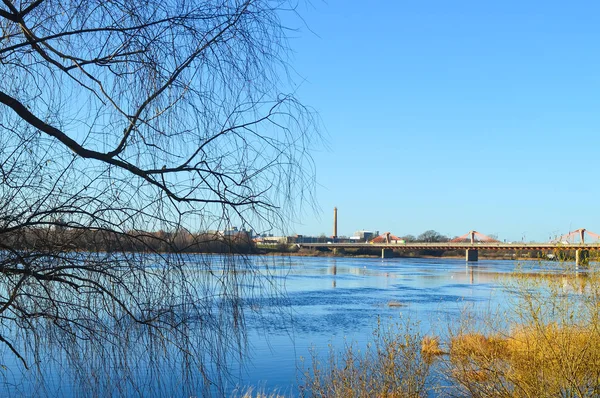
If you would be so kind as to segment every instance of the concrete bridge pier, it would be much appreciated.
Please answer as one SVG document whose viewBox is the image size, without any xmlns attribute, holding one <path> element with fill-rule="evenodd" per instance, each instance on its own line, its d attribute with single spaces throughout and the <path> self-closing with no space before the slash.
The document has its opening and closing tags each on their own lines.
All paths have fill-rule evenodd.
<svg viewBox="0 0 600 398">
<path fill-rule="evenodd" d="M 575 258 L 576 266 L 587 266 L 589 263 L 589 250 L 581 249 L 577 249 L 575 253 Z"/>
<path fill-rule="evenodd" d="M 469 262 L 474 262 L 478 261 L 478 250 L 476 249 L 466 249 L 466 261 Z"/>
<path fill-rule="evenodd" d="M 382 248 L 382 252 L 381 257 L 383 259 L 387 258 L 391 258 L 393 255 L 393 250 L 391 249 L 386 248 Z"/>
</svg>

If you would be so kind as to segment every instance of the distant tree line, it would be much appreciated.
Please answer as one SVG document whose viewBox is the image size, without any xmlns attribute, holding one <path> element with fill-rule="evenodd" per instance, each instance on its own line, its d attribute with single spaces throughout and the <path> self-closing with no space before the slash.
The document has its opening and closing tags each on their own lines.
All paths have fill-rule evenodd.
<svg viewBox="0 0 600 398">
<path fill-rule="evenodd" d="M 72 228 L 59 223 L 49 228 L 38 228 L 34 227 L 9 233 L 3 235 L 4 243 L 16 250 L 47 250 L 65 252 L 79 251 L 98 252 L 146 252 L 169 253 L 242 253 L 246 254 L 255 252 L 255 244 L 247 233 L 242 233 L 226 236 L 216 232 L 192 233 L 185 229 L 180 229 L 171 232 L 162 230 L 156 231 L 128 231 L 122 234 L 112 230 L 81 228 Z"/>
<path fill-rule="evenodd" d="M 410 234 L 406 235 L 401 238 L 407 242 L 446 242 L 450 240 L 450 238 L 434 230 L 427 230 L 416 237 Z"/>
</svg>

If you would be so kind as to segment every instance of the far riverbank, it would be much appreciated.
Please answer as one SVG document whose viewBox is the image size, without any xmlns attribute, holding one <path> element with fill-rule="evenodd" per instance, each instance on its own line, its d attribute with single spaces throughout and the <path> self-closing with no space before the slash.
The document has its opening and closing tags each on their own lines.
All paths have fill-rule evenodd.
<svg viewBox="0 0 600 398">
<path fill-rule="evenodd" d="M 338 249 L 336 253 L 329 249 L 316 249 L 312 250 L 303 248 L 292 247 L 285 249 L 279 247 L 275 248 L 258 248 L 255 254 L 262 255 L 276 255 L 306 257 L 357 258 L 381 258 L 381 249 Z M 461 250 L 444 251 L 438 250 L 424 250 L 420 251 L 394 251 L 392 258 L 404 258 L 408 259 L 413 258 L 436 259 L 465 259 L 465 253 Z M 497 260 L 542 260 L 547 261 L 548 259 L 543 253 L 533 252 L 517 253 L 509 252 L 489 251 L 481 250 L 479 254 L 480 259 Z"/>
</svg>

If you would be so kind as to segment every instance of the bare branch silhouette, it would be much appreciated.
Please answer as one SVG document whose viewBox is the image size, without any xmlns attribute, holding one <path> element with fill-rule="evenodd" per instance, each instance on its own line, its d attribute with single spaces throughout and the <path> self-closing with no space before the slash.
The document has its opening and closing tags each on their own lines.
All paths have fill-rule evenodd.
<svg viewBox="0 0 600 398">
<path fill-rule="evenodd" d="M 0 197 L 0 341 L 26 366 L 41 366 L 36 353 L 42 336 L 59 341 L 71 362 L 97 363 L 111 349 L 123 355 L 116 361 L 133 376 L 136 367 L 128 357 L 136 349 L 130 333 L 145 333 L 148 342 L 174 350 L 209 390 L 225 372 L 230 350 L 243 348 L 246 299 L 259 293 L 244 286 L 271 286 L 258 266 L 238 253 L 252 249 L 248 234 L 226 237 L 216 232 L 234 225 L 261 231 L 281 227 L 294 215 L 297 203 L 311 199 L 314 172 L 309 152 L 317 136 L 314 114 L 291 94 L 279 92 L 287 84 L 278 77 L 286 73 L 288 45 L 280 14 L 283 9 L 294 12 L 284 1 L 248 0 L 223 0 L 215 2 L 163 1 L 112 1 L 4 0 L 0 8 Z M 228 256 L 192 255 L 188 252 L 228 252 Z M 135 383 L 125 376 L 118 389 Z"/>
</svg>

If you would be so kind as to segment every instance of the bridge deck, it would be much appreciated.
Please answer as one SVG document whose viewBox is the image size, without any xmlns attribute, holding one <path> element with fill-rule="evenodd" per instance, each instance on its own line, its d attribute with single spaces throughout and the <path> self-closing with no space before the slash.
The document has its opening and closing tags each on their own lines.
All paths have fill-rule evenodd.
<svg viewBox="0 0 600 398">
<path fill-rule="evenodd" d="M 567 250 L 600 250 L 600 243 L 585 244 L 566 244 L 544 243 L 490 243 L 486 242 L 468 243 L 449 242 L 437 243 L 418 243 L 409 242 L 405 243 L 299 243 L 299 247 L 316 248 L 362 248 L 385 249 L 412 250 L 420 250 L 424 249 L 443 250 L 471 249 L 488 250 L 558 250 L 562 251 Z"/>
</svg>

